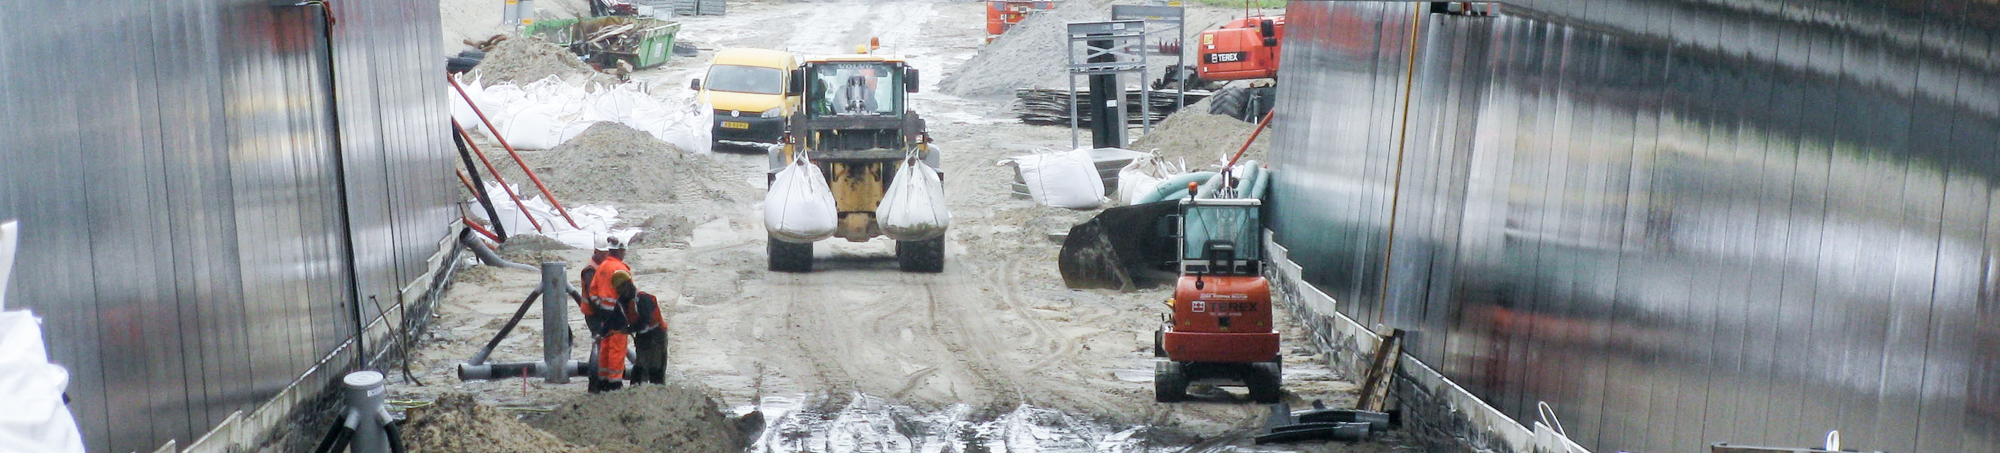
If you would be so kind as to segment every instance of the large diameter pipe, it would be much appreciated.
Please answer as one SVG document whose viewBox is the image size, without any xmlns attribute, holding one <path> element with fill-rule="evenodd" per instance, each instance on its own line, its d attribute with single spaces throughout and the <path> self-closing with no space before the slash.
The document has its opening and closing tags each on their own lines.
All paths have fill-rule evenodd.
<svg viewBox="0 0 2000 453">
<path fill-rule="evenodd" d="M 543 298 L 543 316 L 544 364 L 561 364 L 570 363 L 571 333 L 567 320 L 567 304 L 561 303 L 561 295 L 569 288 L 565 276 L 565 263 L 560 261 L 549 261 L 541 264 L 543 278 L 540 293 L 549 296 Z M 546 382 L 559 384 L 567 383 L 570 376 L 567 372 L 551 366 L 543 370 Z"/>
<path fill-rule="evenodd" d="M 460 363 L 457 369 L 458 377 L 463 381 L 508 379 L 547 375 L 553 371 L 563 375 L 566 383 L 568 377 L 581 377 L 593 371 L 588 365 L 578 361 L 569 361 L 558 367 L 550 367 L 540 362 L 527 362 L 476 364 Z"/>
</svg>

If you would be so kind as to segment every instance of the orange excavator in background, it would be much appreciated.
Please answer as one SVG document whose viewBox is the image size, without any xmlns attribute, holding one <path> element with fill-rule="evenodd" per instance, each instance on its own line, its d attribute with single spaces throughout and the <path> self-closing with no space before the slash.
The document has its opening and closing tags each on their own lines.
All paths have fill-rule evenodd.
<svg viewBox="0 0 2000 453">
<path fill-rule="evenodd" d="M 986 5 L 986 30 L 988 34 L 986 42 L 991 42 L 1033 13 L 1053 9 L 1057 6 L 1057 2 L 1053 0 L 987 0 Z"/>
<path fill-rule="evenodd" d="M 1275 99 L 1275 81 L 1279 68 L 1285 20 L 1283 15 L 1247 15 L 1215 29 L 1202 31 L 1198 37 L 1197 63 L 1192 75 L 1180 75 L 1190 79 L 1185 87 L 1211 86 L 1232 81 L 1269 79 L 1269 82 L 1252 82 L 1249 86 L 1224 88 L 1211 95 L 1209 113 L 1234 117 L 1244 121 L 1254 122 L 1270 111 Z"/>
</svg>

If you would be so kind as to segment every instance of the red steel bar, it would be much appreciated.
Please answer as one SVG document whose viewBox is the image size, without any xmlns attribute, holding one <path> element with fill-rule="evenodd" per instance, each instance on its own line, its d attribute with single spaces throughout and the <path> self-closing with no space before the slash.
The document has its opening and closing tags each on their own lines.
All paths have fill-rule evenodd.
<svg viewBox="0 0 2000 453">
<path fill-rule="evenodd" d="M 471 229 L 493 240 L 497 243 L 504 243 L 504 240 L 500 238 L 494 233 L 488 229 L 481 226 L 468 217 L 462 217 L 462 222 Z"/>
<path fill-rule="evenodd" d="M 563 206 L 552 194 L 549 190 L 498 131 L 475 103 L 469 97 L 460 85 L 451 76 L 447 75 L 448 80 L 468 105 L 475 113 L 492 134 L 491 134 L 503 147 L 548 200 L 568 222 L 574 228 L 580 228 Z M 467 142 L 471 141 L 468 135 Z"/>
<path fill-rule="evenodd" d="M 509 185 L 505 181 L 494 166 L 479 147 L 474 143 L 468 133 L 453 118 L 452 122 L 455 132 L 463 138 L 468 146 L 484 165 L 497 183 L 501 184 L 503 189 L 519 208 L 523 216 L 535 227 L 538 232 L 543 232 L 542 228 Z M 498 222 L 499 218 L 492 221 Z"/>
</svg>

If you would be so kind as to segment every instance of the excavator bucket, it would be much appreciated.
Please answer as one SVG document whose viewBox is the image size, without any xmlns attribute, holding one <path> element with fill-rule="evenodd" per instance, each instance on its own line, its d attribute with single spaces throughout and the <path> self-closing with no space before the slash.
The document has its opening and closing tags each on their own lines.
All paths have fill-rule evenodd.
<svg viewBox="0 0 2000 453">
<path fill-rule="evenodd" d="M 1059 269 L 1067 287 L 1076 289 L 1099 288 L 1127 290 L 1173 280 L 1176 248 L 1171 234 L 1172 228 L 1167 222 L 1178 209 L 1179 201 L 1164 201 L 1106 209 L 1094 218 L 1071 228 L 1059 255 Z"/>
</svg>

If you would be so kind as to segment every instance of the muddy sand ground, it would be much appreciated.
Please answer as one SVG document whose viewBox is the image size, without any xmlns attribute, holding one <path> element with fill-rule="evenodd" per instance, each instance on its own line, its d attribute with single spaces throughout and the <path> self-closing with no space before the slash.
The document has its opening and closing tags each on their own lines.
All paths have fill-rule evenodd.
<svg viewBox="0 0 2000 453">
<path fill-rule="evenodd" d="M 1218 451 L 1250 449 L 1244 434 L 1260 426 L 1266 407 L 1244 402 L 1239 388 L 1180 404 L 1153 403 L 1151 342 L 1168 288 L 1128 292 L 1066 289 L 1055 268 L 1059 241 L 1050 238 L 1094 213 L 1044 207 L 1008 195 L 1013 170 L 994 164 L 1004 157 L 1069 146 L 1068 129 L 1018 124 L 1003 99 L 968 99 L 937 93 L 936 83 L 977 53 L 984 37 L 982 2 L 732 2 L 728 16 L 685 17 L 681 37 L 702 47 L 702 55 L 636 74 L 662 99 L 684 98 L 687 78 L 699 77 L 714 49 L 740 46 L 790 49 L 805 54 L 830 54 L 879 36 L 885 52 L 902 54 L 926 74 L 923 91 L 912 96 L 913 110 L 924 114 L 940 148 L 953 224 L 947 236 L 947 265 L 940 275 L 898 272 L 890 240 L 819 242 L 813 274 L 766 272 L 761 197 L 734 204 L 618 203 L 625 222 L 634 226 L 667 217 L 676 233 L 650 238 L 629 253 L 639 286 L 670 305 L 671 365 L 687 379 L 707 388 L 727 413 L 761 410 L 768 428 L 755 446 L 768 451 L 962 451 L 973 447 L 1017 451 Z M 479 402 L 523 415 L 532 426 L 585 392 L 581 380 L 561 386 L 528 379 L 460 383 L 453 368 L 484 344 L 539 281 L 535 273 L 478 266 L 463 270 L 411 360 L 411 371 L 429 386 L 392 385 L 392 400 L 427 401 L 455 391 L 469 393 Z M 1287 398 L 1297 407 L 1319 399 L 1331 406 L 1352 405 L 1354 383 L 1328 372 L 1300 329 L 1283 322 Z M 761 194 L 765 159 L 761 152 L 726 151 L 711 155 L 706 181 L 742 185 L 724 191 Z M 573 271 L 583 265 L 589 253 L 546 241 L 520 240 L 503 251 L 511 260 L 565 260 Z M 541 355 L 539 308 L 494 353 L 494 361 L 524 361 Z M 1393 443 L 1305 444 L 1278 448 L 1297 451 L 1399 451 Z M 573 306 L 571 331 L 586 335 Z M 587 357 L 589 347 L 580 341 L 572 356 Z M 1226 18 L 1230 9 L 1202 12 Z"/>
</svg>

